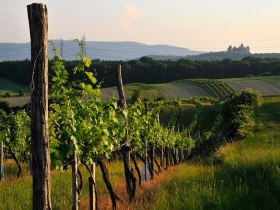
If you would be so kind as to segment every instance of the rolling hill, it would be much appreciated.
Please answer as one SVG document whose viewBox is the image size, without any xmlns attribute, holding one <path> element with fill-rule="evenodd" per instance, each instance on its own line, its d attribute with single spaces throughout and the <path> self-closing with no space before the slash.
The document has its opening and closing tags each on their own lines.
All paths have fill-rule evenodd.
<svg viewBox="0 0 280 210">
<path fill-rule="evenodd" d="M 237 78 L 214 80 L 204 79 L 182 80 L 177 81 L 169 83 L 157 84 L 145 84 L 137 83 L 129 84 L 125 85 L 125 89 L 128 99 L 136 90 L 140 91 L 142 98 L 153 99 L 157 98 L 162 97 L 170 99 L 187 98 L 198 96 L 211 96 L 215 98 L 224 99 L 232 93 L 236 91 L 240 91 L 246 88 L 250 88 L 254 90 L 259 91 L 264 96 L 280 96 L 280 76 L 272 76 L 268 77 L 257 77 L 241 78 Z M 0 101 L 4 101 L 8 102 L 10 106 L 22 106 L 30 101 L 30 98 L 27 96 L 22 97 L 0 98 Z M 115 87 L 101 89 L 103 101 L 111 97 L 118 97 L 117 88 Z M 9 91 L 9 86 L 2 88 Z M 10 84 L 7 81 L 6 84 Z"/>
<path fill-rule="evenodd" d="M 250 88 L 257 91 L 260 91 L 263 96 L 273 96 L 280 95 L 280 76 L 273 76 L 269 77 L 260 77 L 240 78 L 236 78 L 215 80 L 203 79 L 183 80 L 175 81 L 170 83 L 156 84 L 140 84 L 142 83 L 129 84 L 125 86 L 126 93 L 130 96 L 134 90 L 139 90 L 143 98 L 154 99 L 161 97 L 170 98 L 168 99 L 177 98 L 187 98 L 197 96 L 211 96 L 217 98 L 224 99 L 230 94 L 235 91 L 240 91 L 245 89 Z M 117 89 L 114 87 L 102 89 L 102 95 L 104 99 L 108 98 L 112 96 L 117 96 Z"/>
<path fill-rule="evenodd" d="M 151 55 L 175 56 L 179 56 L 196 55 L 203 53 L 202 52 L 190 50 L 185 48 L 178 47 L 166 45 L 149 45 L 136 42 L 107 42 L 87 41 L 86 46 L 85 55 L 92 59 L 109 60 L 126 60 L 137 59 L 144 56 Z M 0 62 L 6 60 L 19 60 L 30 59 L 30 43 L 0 43 Z M 79 46 L 75 41 L 66 40 L 62 42 L 59 40 L 54 40 L 53 42 L 58 49 L 63 49 L 63 56 L 64 60 L 75 60 L 78 58 L 74 56 L 79 52 Z M 52 58 L 53 54 L 51 45 L 49 45 L 49 57 Z"/>
</svg>

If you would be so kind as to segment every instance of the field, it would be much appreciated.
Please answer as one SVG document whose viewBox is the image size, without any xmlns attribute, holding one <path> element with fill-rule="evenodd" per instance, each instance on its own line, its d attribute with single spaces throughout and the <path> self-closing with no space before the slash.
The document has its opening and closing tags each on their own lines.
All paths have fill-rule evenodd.
<svg viewBox="0 0 280 210">
<path fill-rule="evenodd" d="M 263 96 L 274 96 L 280 95 L 280 76 L 272 76 L 270 77 L 256 77 L 240 78 L 236 78 L 217 80 L 200 79 L 188 80 L 183 80 L 175 81 L 170 83 L 156 84 L 147 84 L 137 83 L 129 84 L 125 85 L 125 90 L 128 96 L 131 97 L 135 91 L 139 91 L 142 97 L 143 98 L 152 99 L 156 99 L 161 97 L 169 99 L 186 98 L 197 96 L 211 96 L 215 98 L 221 99 L 225 99 L 228 95 L 235 91 L 240 91 L 249 88 L 260 91 Z M 3 94 L 10 91 L 12 95 L 16 93 L 20 87 L 27 93 L 28 89 L 25 87 L 19 86 L 15 84 L 10 83 L 5 80 L 3 84 L 1 83 L 0 88 Z M 1 101 L 6 101 L 12 106 L 22 106 L 30 101 L 28 97 L 17 97 L 15 98 L 0 98 Z M 105 100 L 111 97 L 118 97 L 117 88 L 115 87 L 101 89 L 102 97 Z"/>
<path fill-rule="evenodd" d="M 238 78 L 234 78 L 219 80 L 198 79 L 190 80 L 183 80 L 175 81 L 170 83 L 156 84 L 129 84 L 124 87 L 128 95 L 131 96 L 135 90 L 140 91 L 143 98 L 151 99 L 155 99 L 159 97 L 162 97 L 170 99 L 183 98 L 187 98 L 197 96 L 211 96 L 215 98 L 224 99 L 230 94 L 235 91 L 240 91 L 249 88 L 256 90 L 261 92 L 263 96 L 280 95 L 280 76 L 275 76 L 271 77 L 258 77 Z M 111 96 L 117 96 L 117 88 L 103 88 L 102 93 L 104 98 L 108 98 Z"/>
<path fill-rule="evenodd" d="M 276 77 L 258 77 L 244 78 L 232 79 L 228 79 L 220 80 L 231 86 L 234 90 L 238 91 L 242 90 L 246 88 L 251 88 L 255 90 L 259 91 L 265 96 L 279 95 L 280 87 L 280 77 L 278 76 L 274 76 Z"/>
</svg>

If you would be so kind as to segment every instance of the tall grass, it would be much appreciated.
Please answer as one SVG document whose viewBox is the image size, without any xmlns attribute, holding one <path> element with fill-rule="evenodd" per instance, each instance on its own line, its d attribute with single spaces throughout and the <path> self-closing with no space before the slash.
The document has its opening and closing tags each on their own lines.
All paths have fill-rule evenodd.
<svg viewBox="0 0 280 210">
<path fill-rule="evenodd" d="M 280 127 L 279 123 L 280 119 L 274 116 L 279 116 L 280 110 L 280 102 L 279 98 L 266 98 L 263 106 L 256 111 L 256 127 L 255 132 L 242 141 L 232 143 L 224 146 L 217 152 L 216 156 L 224 162 L 217 167 L 202 165 L 198 163 L 186 164 L 179 167 L 175 174 L 172 174 L 173 178 L 172 181 L 160 187 L 155 195 L 153 204 L 148 206 L 149 209 L 194 209 L 198 210 L 215 209 L 219 210 L 234 209 L 244 209 L 248 210 L 252 209 L 280 209 L 280 135 L 279 131 Z"/>
<path fill-rule="evenodd" d="M 32 178 L 25 170 L 24 176 L 17 179 L 15 177 L 9 176 L 5 177 L 3 181 L 0 184 L 0 209 L 6 210 L 19 210 L 32 209 Z M 52 206 L 54 210 L 60 210 L 71 209 L 72 199 L 72 191 L 71 174 L 71 170 L 63 171 L 57 170 L 52 172 L 51 176 L 52 196 Z M 107 164 L 113 186 L 118 182 L 124 178 L 122 163 L 120 161 L 116 161 L 111 164 Z M 101 171 L 97 167 L 96 176 L 96 182 L 97 186 L 98 196 L 101 197 L 107 194 L 106 188 L 102 178 Z M 89 174 L 84 167 L 81 167 L 81 171 L 83 176 L 83 188 L 80 199 L 83 200 L 88 200 L 88 178 Z"/>
</svg>

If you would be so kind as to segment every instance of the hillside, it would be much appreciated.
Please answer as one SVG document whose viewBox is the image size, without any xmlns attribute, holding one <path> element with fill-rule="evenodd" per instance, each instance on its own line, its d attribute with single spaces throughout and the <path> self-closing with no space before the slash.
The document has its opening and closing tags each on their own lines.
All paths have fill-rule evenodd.
<svg viewBox="0 0 280 210">
<path fill-rule="evenodd" d="M 167 210 L 174 209 L 182 210 L 185 209 L 195 210 L 199 209 L 208 210 L 216 209 L 221 210 L 244 209 L 249 210 L 254 210 L 279 209 L 280 201 L 280 173 L 279 169 L 280 153 L 279 119 L 280 115 L 279 109 L 280 101 L 280 97 L 273 97 L 264 99 L 264 104 L 256 110 L 256 125 L 254 130 L 246 139 L 224 145 L 209 157 L 198 159 L 177 167 L 165 177 L 165 183 L 161 185 L 152 192 L 145 208 L 154 210 L 159 209 Z"/>
<path fill-rule="evenodd" d="M 156 99 L 160 97 L 171 99 L 184 98 L 188 98 L 196 96 L 210 96 L 215 98 L 224 99 L 230 94 L 236 91 L 240 91 L 245 89 L 250 88 L 257 91 L 260 91 L 263 96 L 280 96 L 280 76 L 272 76 L 268 77 L 259 77 L 237 78 L 225 79 L 217 80 L 201 79 L 185 80 L 181 80 L 169 83 L 157 84 L 150 84 L 134 83 L 125 85 L 125 90 L 129 99 L 135 91 L 140 91 L 142 98 L 152 99 Z M 30 101 L 29 96 L 23 96 L 25 97 L 1 98 L 0 97 L 0 101 L 4 101 L 8 102 L 12 106 L 22 106 Z M 111 87 L 109 88 L 102 88 L 101 90 L 103 101 L 111 97 L 118 97 L 117 88 L 115 87 Z M 13 91 L 11 90 L 12 86 L 7 86 L 2 89 Z"/>
<path fill-rule="evenodd" d="M 86 48 L 85 53 L 90 59 L 111 60 L 127 60 L 136 59 L 148 55 L 178 56 L 195 55 L 202 53 L 202 52 L 190 50 L 185 48 L 178 47 L 165 45 L 150 45 L 134 42 L 102 42 L 86 41 Z M 6 60 L 19 60 L 30 59 L 30 43 L 0 43 L 0 62 Z M 79 48 L 78 44 L 73 41 L 68 40 L 64 40 L 62 44 L 60 40 L 55 40 L 53 41 L 58 50 L 63 49 L 63 58 L 66 60 L 76 60 L 75 55 L 79 52 Z M 53 46 L 49 45 L 49 57 L 52 58 L 53 56 L 52 47 Z"/>
<path fill-rule="evenodd" d="M 140 91 L 143 98 L 154 99 L 160 97 L 164 97 L 169 99 L 176 98 L 187 98 L 197 96 L 211 96 L 217 98 L 223 99 L 233 92 L 236 91 L 240 91 L 245 89 L 250 88 L 257 91 L 260 91 L 263 96 L 267 96 L 280 95 L 280 76 L 273 76 L 269 77 L 257 77 L 239 78 L 235 78 L 216 80 L 201 79 L 185 80 L 180 80 L 168 83 L 158 84 L 142 84 L 138 83 L 125 85 L 125 89 L 128 95 L 131 96 L 135 90 Z M 106 88 L 102 89 L 102 94 L 104 98 L 108 98 L 112 96 L 117 96 L 117 89 L 114 87 L 110 88 Z"/>
</svg>

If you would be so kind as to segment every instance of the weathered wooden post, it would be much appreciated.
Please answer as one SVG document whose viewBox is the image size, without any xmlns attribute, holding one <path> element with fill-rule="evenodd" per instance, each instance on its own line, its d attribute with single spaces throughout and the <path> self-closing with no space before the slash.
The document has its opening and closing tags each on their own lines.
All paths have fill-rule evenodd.
<svg viewBox="0 0 280 210">
<path fill-rule="evenodd" d="M 78 152 L 74 151 L 74 157 L 72 165 L 72 210 L 78 210 L 79 204 L 78 186 L 78 162 L 77 153 Z"/>
<path fill-rule="evenodd" d="M 89 178 L 89 194 L 90 198 L 89 205 L 90 210 L 96 210 L 97 205 L 96 196 L 96 191 L 95 186 L 96 188 L 95 181 L 95 164 L 94 162 L 91 166 L 91 176 Z"/>
<path fill-rule="evenodd" d="M 125 173 L 126 183 L 127 192 L 130 198 L 130 202 L 134 197 L 136 192 L 136 181 L 137 181 L 134 175 L 131 170 L 130 159 L 130 149 L 128 145 L 128 140 L 129 136 L 128 129 L 128 119 L 126 115 L 125 120 L 125 126 L 126 134 L 124 138 L 121 143 L 122 144 L 121 149 L 121 150 L 123 157 Z M 117 79 L 117 85 L 119 97 L 119 100 L 123 110 L 127 112 L 127 106 L 125 98 L 124 86 L 123 86 L 121 70 L 121 65 L 118 66 Z"/>
<path fill-rule="evenodd" d="M 33 68 L 31 88 L 31 126 L 32 132 L 31 136 L 32 144 L 32 165 L 33 187 L 33 210 L 48 210 L 52 209 L 51 204 L 51 193 L 50 170 L 50 153 L 49 146 L 48 123 L 48 28 L 47 9 L 46 5 L 35 3 L 27 6 L 31 41 L 31 60 Z"/>
<path fill-rule="evenodd" d="M 144 162 L 145 166 L 144 173 L 145 181 L 146 181 L 148 180 L 147 175 L 147 170 L 148 166 L 147 159 L 148 158 L 147 155 L 147 140 L 145 137 L 144 144 L 144 151 L 145 155 L 144 153 L 145 158 L 144 156 L 145 160 L 145 164 Z M 145 104 L 145 110 L 147 114 L 148 112 L 148 106 L 147 102 L 145 102 L 144 106 Z"/>
<path fill-rule="evenodd" d="M 147 141 L 145 137 L 144 143 L 144 147 L 145 151 L 144 150 L 145 154 L 145 167 L 144 165 L 145 169 L 144 167 L 144 173 L 145 181 L 147 181 L 147 166 L 148 168 L 147 159 Z"/>
<path fill-rule="evenodd" d="M 3 141 L 1 141 L 0 144 L 0 182 L 4 176 L 4 165 L 3 161 L 4 157 L 3 150 Z"/>
</svg>

